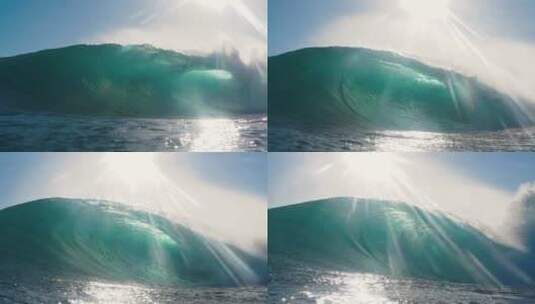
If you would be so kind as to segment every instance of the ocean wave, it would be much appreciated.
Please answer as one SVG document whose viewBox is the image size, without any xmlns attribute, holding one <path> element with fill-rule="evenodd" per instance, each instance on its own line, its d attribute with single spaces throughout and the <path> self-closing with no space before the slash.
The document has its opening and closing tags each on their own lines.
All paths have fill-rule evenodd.
<svg viewBox="0 0 535 304">
<path fill-rule="evenodd" d="M 351 198 L 334 198 L 277 208 L 269 210 L 269 254 L 271 267 L 276 267 L 281 259 L 288 259 L 334 271 L 372 273 L 402 277 L 416 278 L 497 286 L 508 285 L 533 285 L 535 278 L 535 258 L 531 250 L 522 250 L 503 244 L 476 227 L 439 212 L 425 210 L 405 203 Z"/>
<path fill-rule="evenodd" d="M 66 199 L 44 199 L 0 210 L 0 274 L 5 277 L 22 275 L 26 278 L 36 276 L 57 277 L 61 279 L 94 279 L 123 282 L 175 285 L 187 287 L 202 286 L 225 287 L 262 284 L 266 279 L 266 261 L 234 246 L 209 238 L 160 216 L 132 209 L 124 205 L 110 202 Z"/>
<path fill-rule="evenodd" d="M 111 44 L 102 45 L 78 45 L 0 59 L 0 107 L 5 111 L 41 112 L 86 115 L 145 117 L 202 116 L 217 116 L 264 113 L 267 107 L 266 78 L 264 69 L 256 64 L 244 65 L 237 54 L 216 54 L 204 56 L 191 56 L 146 45 L 126 46 Z"/>
<path fill-rule="evenodd" d="M 483 83 L 474 77 L 468 77 L 459 73 L 429 66 L 418 61 L 388 52 L 356 48 L 330 47 L 332 48 L 311 48 L 296 51 L 269 58 L 269 111 L 270 123 L 275 126 L 283 126 L 291 124 L 322 128 L 333 126 L 344 126 L 361 129 L 438 131 L 442 132 L 467 131 L 494 131 L 533 125 L 534 108 L 529 102 L 511 97 Z"/>
</svg>

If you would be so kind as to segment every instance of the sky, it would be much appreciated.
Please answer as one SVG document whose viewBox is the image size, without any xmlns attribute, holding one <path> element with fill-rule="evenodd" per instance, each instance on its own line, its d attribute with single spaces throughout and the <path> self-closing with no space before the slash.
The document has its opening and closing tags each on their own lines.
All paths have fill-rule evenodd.
<svg viewBox="0 0 535 304">
<path fill-rule="evenodd" d="M 421 60 L 429 64 L 455 70 L 476 77 L 514 97 L 535 100 L 535 18 L 535 2 L 530 0 L 432 0 L 338 0 L 334 1 L 320 0 L 269 0 L 269 55 L 273 56 L 286 52 L 307 47 L 324 46 L 340 46 L 361 47 L 392 51 Z"/>
<path fill-rule="evenodd" d="M 16 0 L 1 0 L 0 7 L 0 57 L 83 43 L 91 44 L 102 43 L 140 44 L 148 43 L 162 48 L 186 51 L 209 52 L 231 47 L 239 50 L 243 59 L 265 59 L 267 32 L 267 5 L 265 0 L 118 0 L 111 1 L 103 0 L 86 1 L 52 0 L 47 1 L 35 0 L 20 1 Z"/>
<path fill-rule="evenodd" d="M 520 201 L 527 188 L 533 189 L 535 180 L 535 155 L 531 153 L 273 153 L 268 156 L 268 202 L 270 208 L 334 197 L 351 197 L 395 201 L 401 201 L 421 207 L 447 213 L 473 224 L 493 228 L 497 232 L 510 222 L 511 217 L 518 208 L 515 204 Z"/>
<path fill-rule="evenodd" d="M 174 221 L 212 237 L 227 241 L 259 254 L 265 254 L 267 238 L 267 224 L 266 155 L 261 153 L 243 154 L 239 153 L 41 153 L 0 153 L 0 209 L 39 199 L 61 197 L 66 198 L 107 200 L 125 204 L 154 213 L 161 214 Z"/>
</svg>

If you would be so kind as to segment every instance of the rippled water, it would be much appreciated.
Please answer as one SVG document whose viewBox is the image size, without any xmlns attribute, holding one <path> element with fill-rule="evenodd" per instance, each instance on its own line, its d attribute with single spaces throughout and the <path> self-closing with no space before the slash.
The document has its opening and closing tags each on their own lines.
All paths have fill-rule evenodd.
<svg viewBox="0 0 535 304">
<path fill-rule="evenodd" d="M 193 304 L 214 304 L 218 303 L 229 304 L 266 303 L 267 292 L 265 287 L 232 288 L 199 288 L 183 289 L 166 287 L 118 284 L 90 281 L 69 281 L 50 279 L 42 279 L 33 281 L 23 280 L 25 281 L 12 280 L 4 283 L 0 277 L 0 303 L 35 303 L 112 304 L 184 303 Z"/>
<path fill-rule="evenodd" d="M 284 128 L 269 126 L 269 150 L 282 152 L 303 151 L 319 151 L 323 152 L 336 151 L 370 151 L 393 152 L 406 152 L 469 151 L 477 152 L 482 151 L 535 151 L 535 128 L 516 129 L 494 132 L 439 133 L 433 132 L 409 131 L 378 131 L 335 129 L 331 128 L 322 130 L 299 128 Z"/>
<path fill-rule="evenodd" d="M 315 303 L 322 304 L 333 303 L 354 304 L 388 304 L 394 303 L 405 304 L 434 304 L 445 303 L 468 304 L 486 304 L 499 303 L 508 304 L 512 303 L 519 304 L 535 303 L 535 291 L 531 289 L 491 288 L 470 284 L 460 284 L 437 281 L 402 279 L 393 278 L 379 275 L 323 271 L 319 269 L 313 269 L 302 265 L 285 263 L 285 265 L 272 272 L 273 279 L 269 286 L 268 303 Z"/>
<path fill-rule="evenodd" d="M 0 115 L 0 151 L 149 151 L 154 152 L 161 151 L 240 152 L 267 151 L 267 118 L 262 115 L 252 115 L 229 119 L 158 119 L 112 118 L 18 114 Z"/>
</svg>

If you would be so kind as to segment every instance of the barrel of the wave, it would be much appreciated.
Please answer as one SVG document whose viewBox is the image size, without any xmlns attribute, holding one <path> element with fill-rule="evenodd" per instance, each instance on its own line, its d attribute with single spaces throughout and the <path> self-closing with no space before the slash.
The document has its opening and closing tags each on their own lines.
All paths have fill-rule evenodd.
<svg viewBox="0 0 535 304">
<path fill-rule="evenodd" d="M 458 221 L 444 214 L 425 210 L 405 203 L 349 198 L 336 198 L 271 209 L 269 213 L 269 247 L 270 265 L 275 271 L 282 271 L 281 267 L 287 268 L 294 263 L 311 267 L 333 271 L 365 273 L 372 273 L 405 278 L 416 278 L 493 286 L 512 285 L 529 285 L 533 283 L 535 271 L 526 266 L 531 265 L 531 254 L 507 246 L 497 242 L 475 227 Z"/>
<path fill-rule="evenodd" d="M 269 88 L 270 105 L 269 110 L 270 120 L 274 126 L 284 126 L 290 124 L 321 128 L 330 127 L 347 127 L 380 130 L 408 130 L 450 132 L 471 131 L 492 131 L 533 125 L 532 115 L 534 108 L 529 102 L 510 97 L 473 77 L 468 77 L 454 71 L 433 67 L 412 59 L 388 52 L 363 49 L 333 47 L 304 49 L 269 58 L 270 75 Z"/>
<path fill-rule="evenodd" d="M 45 199 L 0 210 L 0 245 L 0 274 L 7 277 L 21 275 L 27 278 L 51 277 L 66 280 L 100 280 L 116 282 L 133 282 L 188 287 L 202 286 L 217 287 L 227 287 L 262 284 L 266 279 L 266 262 L 264 257 L 258 257 L 239 248 L 210 238 L 158 215 L 132 209 L 128 206 L 110 202 L 81 200 Z"/>
</svg>

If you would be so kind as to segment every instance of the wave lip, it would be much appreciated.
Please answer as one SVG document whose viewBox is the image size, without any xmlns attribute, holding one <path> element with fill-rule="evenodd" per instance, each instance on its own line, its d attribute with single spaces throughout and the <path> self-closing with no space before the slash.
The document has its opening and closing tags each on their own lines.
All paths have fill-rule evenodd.
<svg viewBox="0 0 535 304">
<path fill-rule="evenodd" d="M 203 236 L 196 232 L 156 215 L 141 211 L 137 211 L 116 203 L 100 201 L 76 200 L 55 198 L 31 202 L 0 210 L 0 273 L 7 275 L 23 275 L 27 277 L 44 275 L 54 277 L 76 279 L 84 278 L 123 282 L 135 282 L 153 284 L 175 285 L 187 287 L 201 286 L 224 287 L 264 284 L 267 268 L 265 258 L 253 256 L 238 248 Z"/>
<path fill-rule="evenodd" d="M 535 123 L 529 113 L 535 113 L 534 108 L 523 101 L 518 101 L 479 81 L 473 77 L 467 77 L 459 73 L 429 66 L 420 62 L 393 53 L 359 48 L 329 47 L 331 48 L 308 48 L 268 58 L 270 78 L 268 91 L 270 100 L 269 111 L 270 120 L 275 125 L 283 126 L 290 123 L 319 127 L 332 126 L 348 126 L 366 129 L 434 131 L 448 132 L 459 131 L 495 131 L 510 128 L 518 128 Z"/>
<path fill-rule="evenodd" d="M 520 251 L 498 243 L 470 225 L 457 221 L 444 214 L 427 211 L 404 203 L 350 198 L 335 198 L 278 208 L 269 210 L 269 254 L 271 267 L 276 268 L 278 264 L 287 259 L 335 271 L 384 274 L 399 277 L 416 278 L 497 286 L 508 285 L 533 286 L 535 278 L 533 253 Z"/>
<path fill-rule="evenodd" d="M 267 96 L 262 68 L 254 64 L 244 65 L 237 54 L 224 55 L 218 54 L 203 56 L 187 55 L 146 45 L 123 46 L 112 44 L 101 45 L 79 45 L 4 58 L 0 58 L 0 107 L 5 111 L 41 112 L 67 114 L 138 117 L 217 116 L 266 113 Z"/>
</svg>

